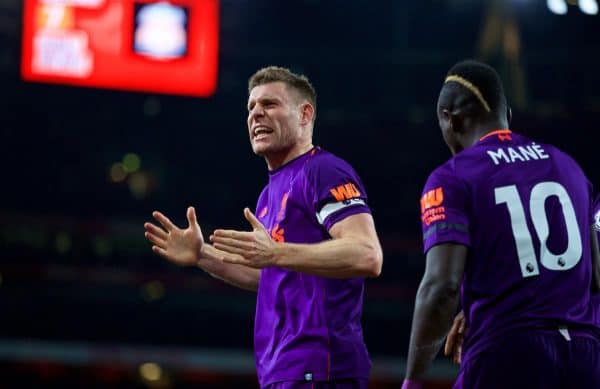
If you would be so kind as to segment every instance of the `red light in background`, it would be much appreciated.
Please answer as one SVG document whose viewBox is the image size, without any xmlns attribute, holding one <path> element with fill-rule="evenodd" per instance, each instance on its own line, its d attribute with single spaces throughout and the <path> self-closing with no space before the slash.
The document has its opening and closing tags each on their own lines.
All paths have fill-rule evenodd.
<svg viewBox="0 0 600 389">
<path fill-rule="evenodd" d="M 21 72 L 24 80 L 114 89 L 206 97 L 212 95 L 216 89 L 218 60 L 218 0 L 176 0 L 170 1 L 134 0 L 25 0 Z"/>
</svg>

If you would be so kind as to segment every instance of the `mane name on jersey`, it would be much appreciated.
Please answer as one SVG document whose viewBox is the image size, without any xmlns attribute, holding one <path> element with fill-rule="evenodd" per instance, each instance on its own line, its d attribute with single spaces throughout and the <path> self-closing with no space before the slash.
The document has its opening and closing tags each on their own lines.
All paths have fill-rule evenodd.
<svg viewBox="0 0 600 389">
<path fill-rule="evenodd" d="M 526 146 L 510 147 L 502 147 L 497 149 L 496 151 L 488 150 L 487 153 L 495 165 L 499 165 L 502 162 L 506 163 L 525 162 L 534 160 L 547 159 L 550 157 L 541 146 L 534 142 Z"/>
</svg>

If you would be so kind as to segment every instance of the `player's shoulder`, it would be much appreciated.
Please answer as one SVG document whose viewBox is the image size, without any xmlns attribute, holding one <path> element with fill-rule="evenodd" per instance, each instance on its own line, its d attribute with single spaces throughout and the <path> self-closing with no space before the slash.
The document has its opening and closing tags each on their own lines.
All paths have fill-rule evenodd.
<svg viewBox="0 0 600 389">
<path fill-rule="evenodd" d="M 268 196 L 269 184 L 267 183 L 261 191 L 258 197 L 258 201 L 259 203 L 267 198 L 268 198 Z"/>
<path fill-rule="evenodd" d="M 311 156 L 305 165 L 304 169 L 306 176 L 310 179 L 316 180 L 323 176 L 327 176 L 333 174 L 355 174 L 355 170 L 347 161 L 328 151 L 320 147 L 315 147 L 311 152 Z"/>
<path fill-rule="evenodd" d="M 462 179 L 459 175 L 459 170 L 456 169 L 457 162 L 459 162 L 455 156 L 445 162 L 435 168 L 429 175 L 427 181 L 428 185 L 438 185 L 447 182 L 457 181 Z"/>
<path fill-rule="evenodd" d="M 544 144 L 544 146 L 548 149 L 553 151 L 550 152 L 558 156 L 574 166 L 581 171 L 583 170 L 577 161 L 572 155 L 561 149 L 557 146 L 550 144 Z"/>
<path fill-rule="evenodd" d="M 429 175 L 422 189 L 422 200 L 429 198 L 432 196 L 439 198 L 446 196 L 455 197 L 453 198 L 467 196 L 470 192 L 468 186 L 469 180 L 457 174 L 455 167 L 456 160 L 452 158 L 434 169 Z"/>
<path fill-rule="evenodd" d="M 581 166 L 573 156 L 559 147 L 553 144 L 531 140 L 529 141 L 537 145 L 544 150 L 546 154 L 550 156 L 557 161 L 557 165 L 562 169 L 566 171 L 571 171 L 574 175 L 577 171 L 586 181 L 588 181 L 587 177 Z"/>
<path fill-rule="evenodd" d="M 543 154 L 543 156 L 549 155 L 555 158 L 561 158 L 567 160 L 571 163 L 578 165 L 574 158 L 569 154 L 557 146 L 553 144 L 540 141 L 519 133 L 513 132 L 512 137 L 513 142 L 509 145 L 520 150 L 524 147 L 529 150 L 534 149 L 538 155 Z"/>
</svg>

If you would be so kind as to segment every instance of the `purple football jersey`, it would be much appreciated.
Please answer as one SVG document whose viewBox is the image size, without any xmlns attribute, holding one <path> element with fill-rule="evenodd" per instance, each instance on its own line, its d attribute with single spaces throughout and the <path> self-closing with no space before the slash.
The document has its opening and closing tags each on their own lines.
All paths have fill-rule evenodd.
<svg viewBox="0 0 600 389">
<path fill-rule="evenodd" d="M 498 130 L 485 135 L 474 145 L 460 152 L 433 172 L 426 183 L 421 200 L 423 237 L 425 252 L 435 245 L 443 243 L 458 243 L 469 247 L 461 289 L 461 298 L 468 330 L 464 345 L 463 359 L 467 360 L 499 340 L 503 334 L 518 328 L 556 328 L 566 326 L 600 333 L 594 318 L 594 308 L 590 300 L 591 270 L 590 232 L 589 222 L 591 213 L 592 193 L 591 185 L 578 165 L 570 156 L 550 145 L 537 143 L 508 130 Z"/>
<path fill-rule="evenodd" d="M 262 387 L 274 382 L 298 380 L 321 381 L 345 378 L 369 378 L 370 361 L 363 339 L 361 322 L 364 282 L 364 278 L 338 279 L 326 278 L 276 267 L 262 269 L 257 299 L 254 343 L 258 378 Z M 276 242 L 316 243 L 331 239 L 328 231 L 334 224 L 351 215 L 371 212 L 366 203 L 366 193 L 359 177 L 348 163 L 319 148 L 315 148 L 279 168 L 269 172 L 269 182 L 258 199 L 256 214 Z"/>
</svg>

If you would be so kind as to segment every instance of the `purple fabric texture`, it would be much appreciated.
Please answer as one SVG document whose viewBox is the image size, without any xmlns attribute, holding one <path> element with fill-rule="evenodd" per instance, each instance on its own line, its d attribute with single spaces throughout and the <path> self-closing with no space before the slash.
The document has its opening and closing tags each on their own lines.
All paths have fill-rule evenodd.
<svg viewBox="0 0 600 389">
<path fill-rule="evenodd" d="M 309 377 L 311 381 L 325 381 L 349 378 L 368 379 L 371 364 L 363 338 L 361 323 L 364 283 L 363 278 L 331 279 L 275 267 L 262 269 L 257 298 L 254 338 L 257 373 L 261 387 L 280 381 L 302 381 Z M 370 213 L 365 190 L 359 177 L 349 164 L 330 153 L 319 148 L 315 148 L 269 173 L 269 183 L 260 195 L 255 214 L 277 242 L 316 243 L 331 239 L 328 230 L 336 223 L 356 213 Z"/>
<path fill-rule="evenodd" d="M 476 357 L 463 362 L 453 389 L 474 389 L 478 388 L 495 389 L 551 389 L 574 388 L 600 388 L 600 340 L 587 336 L 572 335 L 570 342 L 556 330 L 551 333 L 547 331 L 527 331 L 517 330 L 509 335 L 509 341 L 499 343 L 481 353 Z"/>
<path fill-rule="evenodd" d="M 468 330 L 463 347 L 463 362 L 469 360 L 501 340 L 505 334 L 517 328 L 557 328 L 562 325 L 600 331 L 595 321 L 596 309 L 590 295 L 591 275 L 590 227 L 592 190 L 591 185 L 579 166 L 571 157 L 551 145 L 537 143 L 509 131 L 496 131 L 458 154 L 432 172 L 424 188 L 421 201 L 423 240 L 425 252 L 435 245 L 446 243 L 457 243 L 469 247 L 461 290 L 461 298 Z"/>
</svg>

